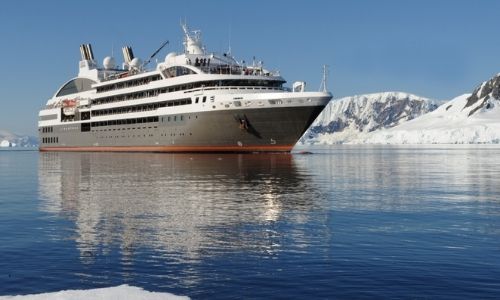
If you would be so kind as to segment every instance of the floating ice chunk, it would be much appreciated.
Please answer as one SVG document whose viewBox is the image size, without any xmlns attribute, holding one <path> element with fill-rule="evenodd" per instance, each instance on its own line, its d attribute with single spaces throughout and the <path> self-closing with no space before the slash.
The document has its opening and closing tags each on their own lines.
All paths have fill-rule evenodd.
<svg viewBox="0 0 500 300">
<path fill-rule="evenodd" d="M 9 141 L 7 140 L 2 140 L 0 143 L 0 147 L 10 147 L 11 145 Z"/>
<path fill-rule="evenodd" d="M 127 285 L 122 285 L 114 287 L 93 289 L 87 290 L 68 290 L 56 292 L 32 295 L 4 296 L 0 296 L 0 300 L 68 300 L 106 300 L 110 299 L 117 300 L 127 300 L 131 299 L 138 300 L 180 300 L 189 299 L 189 297 L 183 296 L 177 296 L 169 293 L 151 292 L 145 290 L 141 288 Z"/>
</svg>

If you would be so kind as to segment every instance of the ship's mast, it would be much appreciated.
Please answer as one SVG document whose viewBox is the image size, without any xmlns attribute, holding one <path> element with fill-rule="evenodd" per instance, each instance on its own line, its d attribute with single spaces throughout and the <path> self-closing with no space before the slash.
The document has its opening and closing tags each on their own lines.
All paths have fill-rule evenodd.
<svg viewBox="0 0 500 300">
<path fill-rule="evenodd" d="M 323 65 L 323 75 L 319 90 L 323 92 L 327 92 L 327 83 L 328 69 L 328 65 Z"/>
<path fill-rule="evenodd" d="M 191 34 L 186 23 L 182 23 L 181 25 L 185 35 L 184 40 L 185 53 L 187 54 L 191 54 L 204 55 L 205 53 L 202 43 L 201 38 L 201 31 L 199 30 L 192 31 L 193 34 Z"/>
</svg>

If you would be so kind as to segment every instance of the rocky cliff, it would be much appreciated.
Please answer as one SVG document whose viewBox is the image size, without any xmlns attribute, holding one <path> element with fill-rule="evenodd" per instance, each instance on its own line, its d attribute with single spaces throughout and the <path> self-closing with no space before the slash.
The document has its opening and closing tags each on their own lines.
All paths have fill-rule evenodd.
<svg viewBox="0 0 500 300">
<path fill-rule="evenodd" d="M 439 106 L 436 103 L 429 99 L 406 93 L 398 92 L 387 92 L 371 94 L 361 95 L 332 100 L 318 117 L 301 139 L 300 142 L 309 144 L 322 143 L 328 143 L 328 144 L 349 142 L 355 139 L 360 135 L 386 128 L 390 128 L 398 125 L 434 110 Z"/>
</svg>

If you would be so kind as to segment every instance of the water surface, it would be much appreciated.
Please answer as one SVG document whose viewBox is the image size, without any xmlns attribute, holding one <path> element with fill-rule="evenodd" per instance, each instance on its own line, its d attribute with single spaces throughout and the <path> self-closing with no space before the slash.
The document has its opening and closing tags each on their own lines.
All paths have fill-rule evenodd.
<svg viewBox="0 0 500 300">
<path fill-rule="evenodd" d="M 313 150 L 314 155 L 264 154 L 160 154 L 130 153 L 50 153 L 2 151 L 0 157 L 0 296 L 113 286 L 125 283 L 152 291 L 169 292 L 198 299 L 252 298 L 315 299 L 346 298 L 400 298 L 445 299 L 496 298 L 500 291 L 500 147 L 438 147 L 339 146 Z"/>
</svg>

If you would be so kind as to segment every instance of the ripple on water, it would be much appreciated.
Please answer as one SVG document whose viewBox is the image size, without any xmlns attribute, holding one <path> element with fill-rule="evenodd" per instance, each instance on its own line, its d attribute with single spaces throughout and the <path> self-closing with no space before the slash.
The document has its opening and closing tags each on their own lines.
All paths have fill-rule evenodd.
<svg viewBox="0 0 500 300">
<path fill-rule="evenodd" d="M 390 147 L 338 146 L 317 155 L 300 156 L 279 154 L 241 155 L 192 155 L 113 153 L 0 153 L 0 269 L 7 274 L 0 277 L 0 295 L 17 294 L 120 285 L 124 283 L 154 291 L 172 292 L 197 298 L 331 298 L 493 298 L 500 293 L 500 253 L 497 248 L 500 237 L 500 148 Z"/>
</svg>

